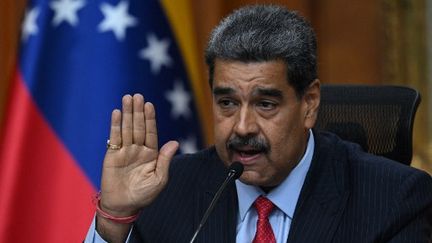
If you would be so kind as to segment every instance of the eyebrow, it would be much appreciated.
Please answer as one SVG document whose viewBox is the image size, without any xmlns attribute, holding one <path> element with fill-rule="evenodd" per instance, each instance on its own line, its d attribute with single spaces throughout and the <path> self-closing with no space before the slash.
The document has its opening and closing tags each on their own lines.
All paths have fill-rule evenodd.
<svg viewBox="0 0 432 243">
<path fill-rule="evenodd" d="M 236 91 L 232 88 L 226 87 L 215 87 L 212 92 L 213 92 L 213 95 L 223 95 L 234 94 L 235 92 Z"/>
<path fill-rule="evenodd" d="M 283 94 L 281 90 L 276 89 L 272 88 L 259 88 L 254 91 L 254 94 L 257 94 L 261 96 L 266 96 L 273 97 L 281 99 L 283 98 Z"/>
<path fill-rule="evenodd" d="M 264 96 L 273 97 L 281 99 L 283 98 L 283 94 L 280 90 L 272 88 L 258 88 L 252 93 L 255 95 Z M 233 88 L 227 87 L 215 87 L 212 92 L 214 93 L 212 94 L 216 96 L 219 95 L 227 95 L 236 93 L 236 92 Z"/>
</svg>

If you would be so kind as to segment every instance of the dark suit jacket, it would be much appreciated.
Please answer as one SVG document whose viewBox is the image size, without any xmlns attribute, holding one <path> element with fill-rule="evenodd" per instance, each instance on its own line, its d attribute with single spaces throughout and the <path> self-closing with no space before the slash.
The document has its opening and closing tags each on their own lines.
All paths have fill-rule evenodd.
<svg viewBox="0 0 432 243">
<path fill-rule="evenodd" d="M 384 158 L 375 156 L 362 152 L 357 145 L 343 141 L 331 134 L 314 132 L 316 144 L 311 166 L 309 170 L 297 204 L 290 230 L 288 242 L 427 242 L 431 240 L 432 224 L 432 178 L 426 173 Z M 169 182 L 166 188 L 152 205 L 145 209 L 136 223 L 132 235 L 132 242 L 189 242 L 213 196 L 224 179 L 227 172 L 213 147 L 195 154 L 176 157 L 171 164 Z M 235 242 L 238 207 L 236 189 L 233 182 L 221 197 L 197 238 L 197 242 Z"/>
</svg>

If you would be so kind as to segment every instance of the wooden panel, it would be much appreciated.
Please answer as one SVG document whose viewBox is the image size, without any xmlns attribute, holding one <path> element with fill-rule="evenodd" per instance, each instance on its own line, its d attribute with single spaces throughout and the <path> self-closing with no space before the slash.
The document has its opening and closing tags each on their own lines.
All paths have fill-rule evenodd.
<svg viewBox="0 0 432 243">
<path fill-rule="evenodd" d="M 391 83 L 410 86 L 420 91 L 422 99 L 416 115 L 414 127 L 414 154 L 413 165 L 427 170 L 432 173 L 432 124 L 428 116 L 432 110 L 430 93 L 427 91 L 432 87 L 432 83 L 428 82 L 429 75 L 428 62 L 432 61 L 427 55 L 428 44 L 426 39 L 427 37 L 427 25 L 426 0 L 411 0 L 401 1 L 383 0 L 384 27 L 386 31 L 384 36 L 385 42 L 385 61 L 383 78 L 387 83 Z"/>
<path fill-rule="evenodd" d="M 372 0 L 357 0 L 353 1 L 337 0 L 329 1 L 315 1 L 312 7 L 313 21 L 318 37 L 319 73 L 320 79 L 326 83 L 381 83 L 381 63 L 380 22 L 380 1 Z"/>
<path fill-rule="evenodd" d="M 223 1 L 224 5 L 224 15 L 230 14 L 229 13 L 233 10 L 245 5 L 260 4 L 275 4 L 285 6 L 289 9 L 298 11 L 302 14 L 301 15 L 308 19 L 310 19 L 311 15 L 310 9 L 311 11 L 309 0 L 289 0 L 291 1 L 283 0 L 254 0 L 256 1 L 250 0 L 225 0 Z"/>
</svg>

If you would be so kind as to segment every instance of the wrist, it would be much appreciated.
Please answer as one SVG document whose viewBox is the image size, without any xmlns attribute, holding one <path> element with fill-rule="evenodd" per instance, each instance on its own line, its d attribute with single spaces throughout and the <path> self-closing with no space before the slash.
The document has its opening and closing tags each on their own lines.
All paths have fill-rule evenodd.
<svg viewBox="0 0 432 243">
<path fill-rule="evenodd" d="M 96 208 L 96 213 L 98 217 L 110 221 L 114 223 L 123 224 L 130 224 L 134 222 L 139 216 L 140 211 L 136 212 L 114 211 L 110 210 L 105 207 L 102 206 L 100 192 L 98 192 L 95 197 L 94 201 Z"/>
</svg>

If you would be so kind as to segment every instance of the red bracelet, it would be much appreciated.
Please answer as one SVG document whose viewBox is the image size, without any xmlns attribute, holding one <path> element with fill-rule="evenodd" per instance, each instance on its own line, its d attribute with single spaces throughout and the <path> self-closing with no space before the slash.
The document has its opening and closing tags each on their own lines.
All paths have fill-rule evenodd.
<svg viewBox="0 0 432 243">
<path fill-rule="evenodd" d="M 131 216 L 123 217 L 117 217 L 110 214 L 104 211 L 100 208 L 100 201 L 101 199 L 100 192 L 98 192 L 95 197 L 95 200 L 94 200 L 96 208 L 96 211 L 98 215 L 104 218 L 112 221 L 116 223 L 127 224 L 134 222 L 139 216 L 139 212 L 136 214 Z"/>
</svg>

